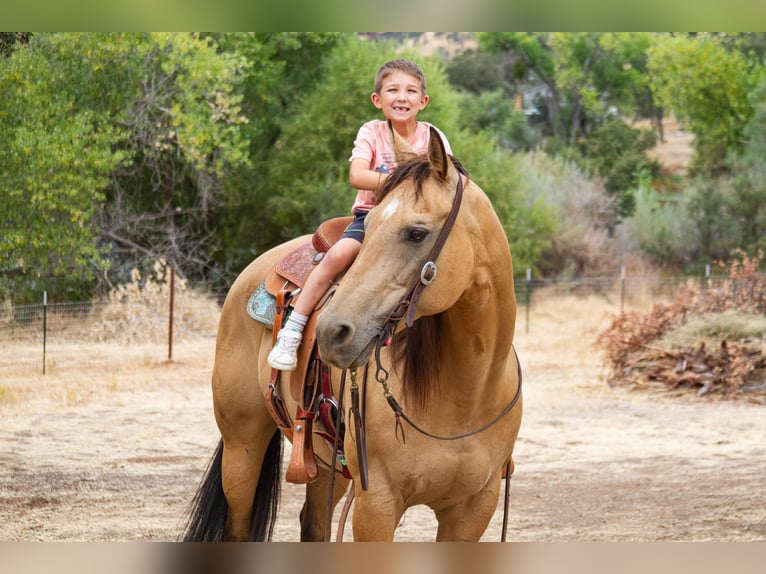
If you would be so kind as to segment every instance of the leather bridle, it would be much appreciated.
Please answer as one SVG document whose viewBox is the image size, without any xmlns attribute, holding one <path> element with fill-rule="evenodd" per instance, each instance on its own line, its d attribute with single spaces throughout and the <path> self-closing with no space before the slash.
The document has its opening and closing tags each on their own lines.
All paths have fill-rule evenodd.
<svg viewBox="0 0 766 574">
<path fill-rule="evenodd" d="M 462 176 L 458 176 L 458 181 L 455 194 L 450 212 L 432 248 L 426 261 L 422 267 L 419 276 L 393 311 L 388 316 L 382 331 L 390 335 L 400 320 L 405 317 L 405 323 L 409 328 L 413 324 L 418 302 L 424 288 L 432 283 L 437 271 L 436 261 L 455 223 L 462 201 L 464 184 Z"/>
</svg>

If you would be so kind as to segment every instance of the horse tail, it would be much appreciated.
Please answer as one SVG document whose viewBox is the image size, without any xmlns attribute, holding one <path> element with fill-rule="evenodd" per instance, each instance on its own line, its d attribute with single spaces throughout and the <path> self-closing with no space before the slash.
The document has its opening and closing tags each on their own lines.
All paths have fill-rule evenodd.
<svg viewBox="0 0 766 574">
<path fill-rule="evenodd" d="M 282 443 L 282 434 L 281 430 L 276 430 L 265 453 L 255 494 L 251 523 L 250 539 L 254 541 L 271 541 L 274 527 L 276 521 L 281 489 Z"/>
<path fill-rule="evenodd" d="M 189 508 L 189 517 L 183 538 L 184 542 L 215 542 L 223 540 L 228 507 L 222 486 L 221 471 L 223 452 L 223 440 L 221 439 L 204 475 L 197 492 L 191 502 Z"/>
<path fill-rule="evenodd" d="M 189 516 L 183 538 L 183 542 L 221 542 L 224 538 L 228 506 L 222 486 L 222 475 L 223 439 L 218 444 L 198 489 L 189 506 Z M 252 515 L 251 540 L 258 541 L 271 540 L 276 520 L 281 489 L 282 443 L 282 433 L 278 429 L 272 438 L 264 456 L 261 472 L 255 493 Z"/>
</svg>

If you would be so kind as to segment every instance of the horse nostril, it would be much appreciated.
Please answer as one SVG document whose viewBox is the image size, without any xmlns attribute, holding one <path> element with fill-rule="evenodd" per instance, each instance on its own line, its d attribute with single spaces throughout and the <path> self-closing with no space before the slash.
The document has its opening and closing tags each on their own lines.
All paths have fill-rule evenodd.
<svg viewBox="0 0 766 574">
<path fill-rule="evenodd" d="M 339 323 L 334 326 L 331 339 L 332 343 L 340 347 L 345 345 L 353 338 L 354 332 L 354 327 L 347 323 Z"/>
</svg>

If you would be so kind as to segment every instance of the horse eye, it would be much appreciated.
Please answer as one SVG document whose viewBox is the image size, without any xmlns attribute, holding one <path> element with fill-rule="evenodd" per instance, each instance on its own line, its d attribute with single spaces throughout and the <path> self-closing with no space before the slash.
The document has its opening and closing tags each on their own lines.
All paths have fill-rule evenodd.
<svg viewBox="0 0 766 574">
<path fill-rule="evenodd" d="M 406 231 L 405 237 L 407 241 L 415 242 L 419 243 L 425 240 L 429 233 L 427 230 L 420 228 L 411 228 Z"/>
</svg>

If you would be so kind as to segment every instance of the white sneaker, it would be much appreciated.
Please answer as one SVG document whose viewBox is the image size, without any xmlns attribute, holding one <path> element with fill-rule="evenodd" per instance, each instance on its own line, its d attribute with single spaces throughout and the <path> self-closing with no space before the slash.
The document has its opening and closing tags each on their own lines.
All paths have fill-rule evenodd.
<svg viewBox="0 0 766 574">
<path fill-rule="evenodd" d="M 268 357 L 268 364 L 273 368 L 284 371 L 290 371 L 295 370 L 297 363 L 297 351 L 302 339 L 302 333 L 289 329 L 281 329 L 277 336 L 277 340 Z"/>
</svg>

